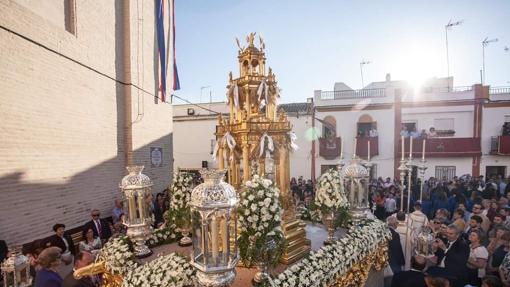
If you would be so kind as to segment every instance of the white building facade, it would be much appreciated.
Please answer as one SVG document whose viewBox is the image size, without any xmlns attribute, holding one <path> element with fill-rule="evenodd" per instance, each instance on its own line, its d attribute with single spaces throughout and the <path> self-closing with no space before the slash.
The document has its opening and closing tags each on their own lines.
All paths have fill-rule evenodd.
<svg viewBox="0 0 510 287">
<path fill-rule="evenodd" d="M 424 177 L 450 178 L 466 174 L 489 176 L 493 174 L 510 175 L 510 137 L 502 136 L 502 125 L 510 120 L 510 87 L 496 88 L 478 85 L 463 87 L 453 87 L 453 78 L 430 79 L 417 90 L 402 81 L 391 81 L 388 75 L 386 81 L 372 83 L 362 90 L 352 90 L 343 83 L 337 83 L 334 91 L 315 91 L 313 101 L 306 103 L 285 104 L 281 106 L 286 112 L 298 139 L 299 150 L 291 154 L 291 178 L 302 176 L 306 179 L 318 177 L 324 170 L 338 166 L 342 152 L 345 163 L 352 157 L 356 138 L 356 154 L 366 160 L 368 155 L 368 142 L 370 141 L 372 167 L 372 177 L 399 177 L 398 167 L 401 156 L 401 125 L 430 133 L 431 126 L 435 128 L 438 136 L 425 138 L 425 156 L 428 168 Z M 218 167 L 211 157 L 214 149 L 214 135 L 218 113 L 229 116 L 226 102 L 194 105 L 174 105 L 174 145 L 175 167 L 196 170 L 203 166 Z M 422 158 L 423 137 L 414 137 L 413 142 L 413 156 L 417 162 Z M 371 128 L 377 132 L 377 138 L 359 134 Z M 405 141 L 405 158 L 409 156 L 409 136 Z"/>
<path fill-rule="evenodd" d="M 339 163 L 341 150 L 340 143 L 344 145 L 343 154 L 346 161 L 352 157 L 356 140 L 356 154 L 367 160 L 369 141 L 371 152 L 371 160 L 374 164 L 371 177 L 398 177 L 398 168 L 401 155 L 401 132 L 403 125 L 409 130 L 415 129 L 417 133 L 413 139 L 413 157 L 418 161 L 422 158 L 423 144 L 425 139 L 425 156 L 428 168 L 424 177 L 450 178 L 464 174 L 479 175 L 500 174 L 507 177 L 510 164 L 510 153 L 506 137 L 501 137 L 502 125 L 510 120 L 510 88 L 491 88 L 487 86 L 475 85 L 468 87 L 453 87 L 453 78 L 432 79 L 424 83 L 419 89 L 415 89 L 404 82 L 392 81 L 388 75 L 386 81 L 373 83 L 361 90 L 352 90 L 342 83 L 335 84 L 336 91 L 314 91 L 314 107 L 316 124 L 322 131 L 315 167 L 316 174 Z M 422 132 L 429 134 L 432 127 L 437 131 L 435 137 L 417 135 Z M 405 158 L 409 157 L 409 136 L 405 140 Z M 377 137 L 370 137 L 369 129 L 376 130 Z M 499 153 L 494 147 L 499 143 Z"/>
</svg>

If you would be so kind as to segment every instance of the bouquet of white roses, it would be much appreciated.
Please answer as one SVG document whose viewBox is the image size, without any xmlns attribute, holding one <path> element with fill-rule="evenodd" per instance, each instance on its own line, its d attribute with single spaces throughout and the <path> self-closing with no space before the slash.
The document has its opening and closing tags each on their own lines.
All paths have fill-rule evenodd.
<svg viewBox="0 0 510 287">
<path fill-rule="evenodd" d="M 318 180 L 316 187 L 316 192 L 315 203 L 320 210 L 324 213 L 328 213 L 337 210 L 341 208 L 348 208 L 349 204 L 343 188 L 342 180 L 338 171 L 334 169 L 331 169 L 326 172 L 322 174 Z"/>
<path fill-rule="evenodd" d="M 110 273 L 122 275 L 134 268 L 138 265 L 135 261 L 135 254 L 131 249 L 129 239 L 124 236 L 122 237 L 114 238 L 109 240 L 103 247 L 100 254 L 99 259 L 105 262 L 106 268 Z"/>
<path fill-rule="evenodd" d="M 129 271 L 127 273 L 123 281 L 122 287 L 137 287 L 141 286 L 160 287 L 169 287 L 192 286 L 195 269 L 190 264 L 188 259 L 175 253 L 171 253 L 167 255 L 162 256 Z"/>
<path fill-rule="evenodd" d="M 283 212 L 280 202 L 280 191 L 271 180 L 262 178 L 255 174 L 251 181 L 247 181 L 244 185 L 238 210 L 238 215 L 241 231 L 239 242 L 240 254 L 245 266 L 249 267 L 257 260 L 256 255 L 257 250 L 260 250 L 267 240 L 272 239 L 276 242 L 277 250 L 274 260 L 269 263 L 274 263 L 278 261 L 282 253 L 285 242 L 280 228 L 282 213 Z"/>
<path fill-rule="evenodd" d="M 186 172 L 175 172 L 173 182 L 170 188 L 170 214 L 169 216 L 173 218 L 178 228 L 183 228 L 189 225 L 190 219 L 190 208 L 188 204 L 191 199 L 191 194 L 193 187 L 193 178 L 191 174 Z"/>
<path fill-rule="evenodd" d="M 164 227 L 162 228 L 157 228 L 155 229 L 151 227 L 151 233 L 148 242 L 150 246 L 156 246 L 173 242 L 177 240 L 178 236 L 175 231 L 176 225 L 173 223 L 169 222 L 168 217 L 167 215 L 167 222 L 166 222 Z"/>
<path fill-rule="evenodd" d="M 364 220 L 361 224 L 351 227 L 347 234 L 341 239 L 331 245 L 323 246 L 318 251 L 313 251 L 305 258 L 300 262 L 293 265 L 280 274 L 273 280 L 274 286 L 290 287 L 313 286 L 324 286 L 329 284 L 346 273 L 354 264 L 360 261 L 378 248 L 383 243 L 391 238 L 391 234 L 386 224 L 378 220 Z"/>
</svg>

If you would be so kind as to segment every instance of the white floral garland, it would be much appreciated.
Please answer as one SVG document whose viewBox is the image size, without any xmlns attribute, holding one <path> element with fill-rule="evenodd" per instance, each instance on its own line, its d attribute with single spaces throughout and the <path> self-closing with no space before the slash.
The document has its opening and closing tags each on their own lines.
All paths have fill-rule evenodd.
<svg viewBox="0 0 510 287">
<path fill-rule="evenodd" d="M 159 257 L 134 269 L 128 271 L 125 276 L 123 282 L 122 287 L 138 287 L 142 286 L 155 287 L 171 287 L 193 286 L 194 270 L 187 259 L 174 253 L 172 253 L 167 255 Z"/>
<path fill-rule="evenodd" d="M 238 208 L 241 232 L 247 232 L 258 237 L 274 234 L 269 234 L 274 228 L 273 223 L 279 224 L 283 212 L 279 200 L 279 189 L 273 184 L 271 180 L 262 178 L 257 175 L 254 175 L 251 181 L 247 181 L 245 184 L 246 189 L 243 193 L 242 199 Z"/>
<path fill-rule="evenodd" d="M 318 208 L 323 211 L 329 211 L 336 210 L 340 208 L 349 208 L 349 202 L 346 196 L 344 191 L 341 177 L 339 172 L 335 169 L 331 169 L 326 172 L 319 177 L 317 184 L 316 197 L 315 201 Z"/>
<path fill-rule="evenodd" d="M 174 241 L 177 237 L 177 235 L 175 231 L 176 225 L 172 223 L 168 226 L 166 226 L 162 228 L 155 229 L 151 227 L 151 233 L 148 242 L 150 246 L 155 246 L 160 245 L 169 241 Z"/>
<path fill-rule="evenodd" d="M 137 264 L 134 260 L 136 255 L 130 250 L 129 243 L 129 239 L 124 236 L 121 237 L 113 238 L 108 241 L 103 247 L 100 254 L 99 259 L 105 262 L 105 266 L 108 271 L 114 274 L 123 275 L 129 270 L 136 268 Z"/>
<path fill-rule="evenodd" d="M 308 257 L 286 269 L 273 280 L 274 286 L 288 287 L 315 286 L 323 286 L 333 281 L 347 272 L 355 263 L 360 261 L 379 247 L 381 243 L 390 239 L 391 234 L 386 224 L 378 220 L 365 220 L 359 225 L 351 227 L 346 235 L 334 244 L 321 247 L 319 250 L 311 252 Z"/>
</svg>

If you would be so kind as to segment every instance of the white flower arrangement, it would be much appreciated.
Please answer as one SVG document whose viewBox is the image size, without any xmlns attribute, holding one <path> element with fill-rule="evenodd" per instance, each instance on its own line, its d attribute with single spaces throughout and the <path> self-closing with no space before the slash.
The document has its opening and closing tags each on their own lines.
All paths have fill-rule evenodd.
<svg viewBox="0 0 510 287">
<path fill-rule="evenodd" d="M 280 191 L 271 180 L 259 177 L 258 175 L 254 175 L 252 180 L 245 182 L 237 212 L 241 231 L 240 235 L 239 244 L 240 254 L 245 266 L 249 267 L 258 260 L 257 256 L 259 256 L 258 252 L 270 238 L 274 240 L 277 246 L 274 258 L 268 263 L 273 264 L 279 260 L 285 244 L 284 238 L 280 228 L 281 220 L 283 212 L 280 201 Z"/>
<path fill-rule="evenodd" d="M 123 235 L 122 237 L 114 238 L 110 239 L 103 247 L 99 256 L 99 260 L 101 260 L 105 262 L 106 269 L 110 272 L 114 274 L 123 275 L 129 270 L 136 268 L 137 264 L 134 260 L 135 256 L 129 245 L 129 239 Z"/>
<path fill-rule="evenodd" d="M 306 258 L 288 268 L 273 280 L 274 286 L 278 286 L 287 287 L 324 286 L 346 273 L 355 263 L 360 261 L 378 248 L 381 243 L 390 239 L 391 234 L 386 224 L 378 220 L 364 220 L 359 225 L 351 227 L 345 236 L 331 245 L 323 246 L 319 250 L 311 252 Z"/>
<path fill-rule="evenodd" d="M 239 220 L 241 229 L 241 232 L 247 232 L 251 235 L 254 235 L 260 237 L 270 232 L 276 227 L 280 225 L 282 214 L 282 210 L 279 199 L 280 193 L 279 189 L 273 184 L 271 180 L 262 178 L 256 175 L 251 179 L 253 180 L 245 182 L 245 190 L 243 191 L 241 200 L 238 209 Z"/>
<path fill-rule="evenodd" d="M 151 227 L 151 233 L 148 242 L 150 246 L 156 246 L 161 245 L 166 243 L 170 243 L 177 240 L 178 237 L 175 231 L 176 227 L 175 223 L 168 224 L 168 220 L 166 225 L 162 228 L 155 229 Z"/>
<path fill-rule="evenodd" d="M 349 202 L 345 194 L 343 187 L 342 180 L 338 171 L 334 169 L 331 169 L 321 175 L 317 182 L 315 203 L 319 209 L 323 212 L 329 212 L 337 210 L 341 208 L 349 208 Z"/>
<path fill-rule="evenodd" d="M 178 209 L 188 208 L 188 203 L 190 199 L 193 186 L 193 178 L 191 174 L 186 172 L 175 172 L 172 184 L 170 187 L 170 191 L 171 195 L 170 204 L 173 208 Z"/>
<path fill-rule="evenodd" d="M 176 172 L 174 175 L 173 182 L 170 188 L 170 210 L 171 216 L 176 221 L 174 221 L 178 228 L 182 228 L 189 224 L 190 218 L 190 208 L 188 204 L 191 199 L 191 194 L 193 187 L 193 178 L 191 174 L 186 172 Z"/>
<path fill-rule="evenodd" d="M 136 268 L 129 270 L 126 274 L 123 281 L 122 287 L 138 287 L 142 286 L 153 287 L 170 287 L 192 286 L 194 277 L 195 270 L 190 264 L 188 259 L 175 253 L 172 253 L 167 255 L 159 257 Z"/>
</svg>

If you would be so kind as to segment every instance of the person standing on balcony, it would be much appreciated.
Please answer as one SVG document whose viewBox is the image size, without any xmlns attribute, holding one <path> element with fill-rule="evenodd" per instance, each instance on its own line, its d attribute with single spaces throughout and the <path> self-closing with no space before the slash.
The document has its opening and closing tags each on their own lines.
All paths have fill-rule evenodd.
<svg viewBox="0 0 510 287">
<path fill-rule="evenodd" d="M 373 125 L 372 123 L 371 129 L 369 131 L 369 137 L 378 137 L 378 133 L 376 128 L 374 123 Z"/>
<path fill-rule="evenodd" d="M 410 136 L 409 132 L 406 125 L 402 124 L 400 135 L 401 136 L 406 137 L 406 138 Z"/>
<path fill-rule="evenodd" d="M 502 130 L 502 134 L 503 136 L 507 136 L 510 135 L 510 122 L 505 122 L 503 125 Z"/>
<path fill-rule="evenodd" d="M 437 137 L 437 133 L 434 127 L 430 127 L 428 135 L 428 137 Z"/>
</svg>

